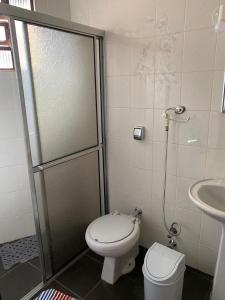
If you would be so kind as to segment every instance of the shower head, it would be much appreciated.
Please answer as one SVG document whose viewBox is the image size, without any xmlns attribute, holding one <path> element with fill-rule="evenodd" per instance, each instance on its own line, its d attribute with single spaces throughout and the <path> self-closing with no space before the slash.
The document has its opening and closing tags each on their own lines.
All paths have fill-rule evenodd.
<svg viewBox="0 0 225 300">
<path fill-rule="evenodd" d="M 166 109 L 163 113 L 163 117 L 168 120 L 170 120 L 171 119 L 170 114 L 170 112 L 172 112 L 176 114 L 183 114 L 186 110 L 185 106 L 177 106 L 175 107 L 170 107 Z"/>
<path fill-rule="evenodd" d="M 179 115 L 183 114 L 186 110 L 186 107 L 184 106 L 178 106 L 174 107 L 170 107 L 165 110 L 162 115 L 162 116 L 165 120 L 165 131 L 168 131 L 169 129 L 169 122 L 170 120 L 175 121 L 182 122 L 186 122 L 190 120 L 190 117 L 182 118 L 175 118 L 171 116 L 171 112 L 175 114 Z"/>
<path fill-rule="evenodd" d="M 186 107 L 184 106 L 178 106 L 174 107 L 171 107 L 166 109 L 165 113 L 169 113 L 167 112 L 172 111 L 176 114 L 182 114 L 186 111 Z"/>
</svg>

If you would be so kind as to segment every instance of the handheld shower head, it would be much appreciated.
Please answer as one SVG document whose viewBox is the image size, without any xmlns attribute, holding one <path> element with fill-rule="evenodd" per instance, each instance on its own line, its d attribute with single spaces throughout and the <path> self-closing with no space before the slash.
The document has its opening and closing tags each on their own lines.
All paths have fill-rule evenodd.
<svg viewBox="0 0 225 300">
<path fill-rule="evenodd" d="M 182 114 L 186 111 L 186 107 L 184 106 L 178 106 L 174 107 L 170 107 L 165 110 L 162 115 L 162 116 L 165 120 L 165 131 L 168 131 L 169 129 L 169 121 L 171 120 L 175 121 L 186 122 L 190 120 L 190 117 L 187 117 L 183 119 L 179 118 L 174 119 L 176 118 L 171 117 L 171 112 L 178 115 Z"/>
</svg>

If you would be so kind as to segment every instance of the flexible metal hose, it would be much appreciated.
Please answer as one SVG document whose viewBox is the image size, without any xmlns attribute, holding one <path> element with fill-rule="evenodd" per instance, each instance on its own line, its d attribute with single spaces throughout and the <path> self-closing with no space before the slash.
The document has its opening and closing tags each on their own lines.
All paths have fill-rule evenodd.
<svg viewBox="0 0 225 300">
<path fill-rule="evenodd" d="M 163 193 L 162 210 L 162 217 L 164 226 L 168 233 L 170 234 L 170 228 L 167 224 L 166 219 L 165 205 L 166 199 L 166 194 L 167 176 L 167 169 L 168 151 L 168 146 L 169 128 L 169 122 L 168 125 L 165 126 L 166 137 L 165 144 L 165 151 L 164 168 L 164 172 L 163 189 Z"/>
<path fill-rule="evenodd" d="M 165 128 L 166 135 L 165 144 L 165 152 L 164 167 L 164 171 L 163 190 L 162 211 L 162 216 L 163 224 L 166 230 L 170 236 L 179 236 L 181 232 L 181 225 L 176 222 L 174 222 L 170 225 L 172 226 L 168 226 L 166 219 L 166 207 L 165 209 L 166 203 L 166 196 L 167 176 L 167 170 L 168 152 L 169 132 L 170 116 L 165 111 L 164 117 L 166 121 Z"/>
</svg>

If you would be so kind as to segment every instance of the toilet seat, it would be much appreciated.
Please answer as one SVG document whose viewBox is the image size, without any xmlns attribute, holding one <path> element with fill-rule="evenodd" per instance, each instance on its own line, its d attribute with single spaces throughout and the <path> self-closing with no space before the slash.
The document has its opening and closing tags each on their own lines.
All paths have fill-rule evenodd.
<svg viewBox="0 0 225 300">
<path fill-rule="evenodd" d="M 103 244 L 114 243 L 122 240 L 129 236 L 133 231 L 135 226 L 135 218 L 131 216 L 126 215 L 117 213 L 111 213 L 113 214 L 106 215 L 99 218 L 90 224 L 89 233 L 91 238 L 96 241 Z"/>
<path fill-rule="evenodd" d="M 90 248 L 98 254 L 104 256 L 108 256 L 119 257 L 123 255 L 137 243 L 140 235 L 140 230 L 139 219 L 126 215 L 115 212 L 113 214 L 109 214 L 101 217 L 92 222 L 88 227 L 86 231 L 85 238 L 87 243 Z"/>
</svg>

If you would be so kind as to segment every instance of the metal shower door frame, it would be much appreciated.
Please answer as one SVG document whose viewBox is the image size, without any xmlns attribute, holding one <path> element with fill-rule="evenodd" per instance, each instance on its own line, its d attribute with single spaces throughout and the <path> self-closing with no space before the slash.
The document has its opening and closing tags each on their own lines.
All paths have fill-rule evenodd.
<svg viewBox="0 0 225 300">
<path fill-rule="evenodd" d="M 3 15 L 9 18 L 11 33 L 13 56 L 15 64 L 15 69 L 17 77 L 24 126 L 29 174 L 29 178 L 33 205 L 36 230 L 41 250 L 41 255 L 40 255 L 43 272 L 43 280 L 46 281 L 50 279 L 53 275 L 52 262 L 50 252 L 50 244 L 48 230 L 47 214 L 46 207 L 42 206 L 45 201 L 41 203 L 37 203 L 37 198 L 45 199 L 42 175 L 38 176 L 40 188 L 39 191 L 40 195 L 37 195 L 34 178 L 34 173 L 35 171 L 32 165 L 32 161 L 28 126 L 25 101 L 25 94 L 20 61 L 15 22 L 20 21 L 26 24 L 31 24 L 82 35 L 94 38 L 95 72 L 96 88 L 97 110 L 98 132 L 98 147 L 96 147 L 99 155 L 99 170 L 100 186 L 101 208 L 101 213 L 104 214 L 108 211 L 108 200 L 107 183 L 106 150 L 105 117 L 104 72 L 104 31 L 87 26 L 79 24 L 42 14 L 25 10 L 5 4 L 0 4 L 0 15 Z M 84 155 L 83 150 L 80 155 Z"/>
</svg>

